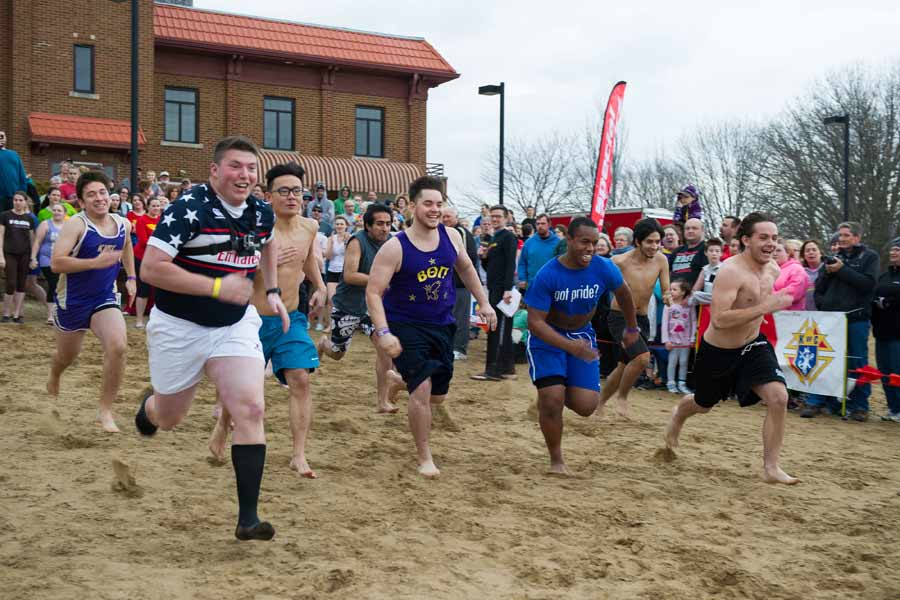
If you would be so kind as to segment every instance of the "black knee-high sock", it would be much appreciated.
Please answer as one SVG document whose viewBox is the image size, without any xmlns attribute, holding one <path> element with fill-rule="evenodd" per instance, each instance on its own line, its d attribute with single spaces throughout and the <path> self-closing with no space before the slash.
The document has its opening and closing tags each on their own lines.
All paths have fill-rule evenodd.
<svg viewBox="0 0 900 600">
<path fill-rule="evenodd" d="M 237 445 L 233 444 L 231 453 L 232 461 L 236 477 L 239 506 L 238 524 L 243 527 L 251 527 L 260 522 L 257 513 L 257 507 L 266 454 L 266 444 Z"/>
</svg>

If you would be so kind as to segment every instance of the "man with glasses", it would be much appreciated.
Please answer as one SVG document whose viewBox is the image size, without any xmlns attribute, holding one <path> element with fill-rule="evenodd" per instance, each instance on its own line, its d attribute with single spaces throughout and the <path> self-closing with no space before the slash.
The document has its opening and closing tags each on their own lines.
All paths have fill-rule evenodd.
<svg viewBox="0 0 900 600">
<path fill-rule="evenodd" d="M 392 370 L 392 358 L 380 348 L 372 337 L 374 329 L 366 304 L 365 293 L 371 267 L 377 252 L 390 237 L 392 215 L 386 206 L 377 203 L 369 206 L 363 217 L 363 229 L 356 232 L 347 243 L 344 260 L 344 270 L 332 301 L 333 305 L 331 315 L 332 329 L 330 337 L 323 335 L 317 345 L 320 356 L 324 354 L 335 360 L 341 360 L 349 347 L 353 334 L 360 328 L 372 341 L 376 351 L 376 413 L 394 414 L 399 409 L 392 403 L 394 396 L 405 386 L 399 374 Z"/>
<path fill-rule="evenodd" d="M 259 333 L 264 359 L 271 362 L 274 375 L 289 389 L 289 414 L 293 443 L 291 466 L 300 476 L 313 479 L 317 477 L 306 459 L 305 448 L 312 418 L 312 404 L 310 392 L 309 374 L 319 367 L 319 358 L 316 348 L 307 331 L 308 325 L 307 316 L 298 310 L 300 285 L 306 277 L 311 283 L 309 312 L 314 313 L 325 304 L 326 289 L 313 251 L 317 230 L 316 222 L 300 215 L 303 168 L 295 163 L 276 165 L 266 173 L 267 189 L 265 196 L 275 213 L 276 219 L 274 228 L 278 243 L 277 273 L 283 301 L 290 318 L 290 326 L 287 332 L 282 331 L 281 317 L 272 310 L 267 300 L 262 278 L 255 278 L 252 301 L 262 320 Z M 224 460 L 226 441 L 232 417 L 223 407 L 209 442 L 209 449 L 216 458 Z"/>
</svg>

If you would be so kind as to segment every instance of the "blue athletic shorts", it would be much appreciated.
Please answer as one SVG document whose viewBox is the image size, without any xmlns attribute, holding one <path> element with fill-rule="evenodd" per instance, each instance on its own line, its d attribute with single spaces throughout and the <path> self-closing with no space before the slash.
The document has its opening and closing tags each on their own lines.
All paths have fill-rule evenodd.
<svg viewBox="0 0 900 600">
<path fill-rule="evenodd" d="M 577 387 L 595 391 L 600 391 L 599 360 L 586 362 L 562 350 L 543 341 L 532 332 L 529 336 L 526 347 L 529 364 L 529 373 L 534 384 L 539 388 L 550 385 L 563 384 L 568 387 Z M 593 348 L 597 347 L 595 334 L 592 325 L 588 324 L 579 330 L 567 331 L 554 328 L 561 335 L 574 340 L 583 339 L 589 341 Z"/>
<path fill-rule="evenodd" d="M 55 317 L 55 324 L 57 328 L 63 331 L 81 331 L 90 329 L 91 319 L 94 314 L 102 310 L 114 308 L 119 310 L 119 305 L 114 293 L 109 296 L 92 302 L 68 302 L 68 308 L 64 310 L 60 308 L 58 302 Z"/>
<path fill-rule="evenodd" d="M 306 369 L 312 372 L 319 366 L 319 359 L 316 347 L 309 335 L 307 329 L 307 316 L 298 311 L 294 311 L 289 314 L 290 322 L 290 327 L 287 333 L 282 332 L 282 322 L 279 316 L 261 316 L 262 323 L 259 330 L 259 337 L 263 347 L 264 360 L 267 362 L 271 360 L 274 374 L 282 384 L 287 384 L 283 373 L 284 369 Z"/>
</svg>

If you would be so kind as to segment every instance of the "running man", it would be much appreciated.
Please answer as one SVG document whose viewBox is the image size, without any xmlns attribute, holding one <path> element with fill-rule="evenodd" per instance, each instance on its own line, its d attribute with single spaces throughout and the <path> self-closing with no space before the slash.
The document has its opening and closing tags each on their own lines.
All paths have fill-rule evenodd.
<svg viewBox="0 0 900 600">
<path fill-rule="evenodd" d="M 624 334 L 624 342 L 628 347 L 638 340 L 637 321 L 630 289 L 612 260 L 593 254 L 599 235 L 597 225 L 585 216 L 572 219 L 568 227 L 566 253 L 548 262 L 539 271 L 528 288 L 524 299 L 528 307 L 528 326 L 530 334 L 527 345 L 531 379 L 538 391 L 538 419 L 550 454 L 550 473 L 564 475 L 570 474 L 562 457 L 563 406 L 567 407 L 581 416 L 587 417 L 593 414 L 600 402 L 599 357 L 591 321 L 600 296 L 612 290 L 629 328 Z"/>
<path fill-rule="evenodd" d="M 783 444 L 788 396 L 784 377 L 772 346 L 760 332 L 760 325 L 765 315 L 788 308 L 794 300 L 785 289 L 773 294 L 773 285 L 779 274 L 779 269 L 773 259 L 778 233 L 776 224 L 766 214 L 752 213 L 741 222 L 738 231 L 742 252 L 723 263 L 712 291 L 711 321 L 696 355 L 695 370 L 705 376 L 698 377 L 694 394 L 685 396 L 674 410 L 665 433 L 665 444 L 670 451 L 677 447 L 680 433 L 686 419 L 696 414 L 706 413 L 720 401 L 736 393 L 742 408 L 764 400 L 767 412 L 763 427 L 764 482 L 770 483 L 795 484 L 799 480 L 785 473 L 780 467 L 779 458 Z"/>
<path fill-rule="evenodd" d="M 251 302 L 263 320 L 259 334 L 265 361 L 271 361 L 273 373 L 289 390 L 289 414 L 293 445 L 291 467 L 304 477 L 314 479 L 318 476 L 309 465 L 304 451 L 311 424 L 313 411 L 308 375 L 319 366 L 319 357 L 307 330 L 308 324 L 307 316 L 298 310 L 300 285 L 307 276 L 314 290 L 309 301 L 310 312 L 314 313 L 324 305 L 325 286 L 313 251 L 318 225 L 314 220 L 300 216 L 300 207 L 303 190 L 302 181 L 304 169 L 296 163 L 275 166 L 266 173 L 267 186 L 265 195 L 276 215 L 275 232 L 278 239 L 278 281 L 282 289 L 282 299 L 290 318 L 290 329 L 283 333 L 281 317 L 269 306 L 263 278 L 255 278 Z M 209 449 L 216 458 L 222 461 L 232 418 L 227 409 L 222 408 L 209 441 Z"/>
<path fill-rule="evenodd" d="M 48 394 L 59 395 L 61 375 L 79 355 L 86 330 L 90 329 L 100 341 L 103 354 L 103 373 L 97 420 L 106 432 L 119 433 L 112 412 L 112 405 L 117 396 L 125 369 L 126 339 L 126 325 L 116 297 L 115 283 L 122 262 L 127 272 L 126 290 L 132 299 L 136 290 L 134 258 L 130 238 L 131 226 L 124 218 L 109 212 L 109 180 L 103 172 L 89 171 L 79 177 L 76 184 L 76 193 L 84 210 L 63 223 L 52 252 L 51 267 L 53 272 L 61 274 L 57 285 L 55 325 L 56 329 L 56 350 L 53 356 L 47 388 Z"/>
<path fill-rule="evenodd" d="M 142 435 L 153 436 L 159 428 L 171 430 L 186 417 L 204 372 L 211 379 L 223 407 L 231 414 L 234 425 L 231 457 L 236 476 L 239 513 L 235 536 L 240 540 L 271 539 L 275 533 L 274 527 L 258 518 L 257 507 L 266 454 L 264 386 L 264 359 L 259 333 L 262 322 L 251 300 L 256 269 L 261 270 L 269 310 L 282 318 L 282 331 L 288 332 L 290 321 L 277 287 L 277 248 L 273 240 L 274 210 L 250 195 L 257 180 L 259 151 L 249 139 L 233 136 L 217 142 L 207 184 L 196 185 L 166 210 L 148 244 L 142 265 L 142 277 L 156 288 L 156 301 L 146 328 L 152 388 L 143 398 L 134 422 Z"/>
<path fill-rule="evenodd" d="M 626 320 L 617 298 L 613 300 L 608 318 L 609 329 L 615 341 L 621 343 L 623 347 L 619 350 L 619 363 L 608 377 L 600 399 L 601 411 L 612 396 L 616 393 L 616 412 L 620 417 L 628 418 L 629 412 L 628 395 L 638 377 L 649 366 L 650 354 L 647 343 L 652 336 L 647 312 L 656 282 L 660 282 L 665 304 L 669 304 L 669 266 L 666 257 L 659 250 L 664 230 L 654 218 L 645 218 L 636 223 L 634 229 L 634 248 L 611 259 L 618 266 L 631 292 L 631 297 L 637 312 L 637 329 L 626 328 Z M 627 343 L 623 334 L 632 332 L 640 335 L 631 342 Z"/>
<path fill-rule="evenodd" d="M 453 371 L 453 338 L 456 326 L 452 314 L 456 296 L 452 276 L 454 267 L 463 282 L 479 303 L 479 313 L 492 330 L 496 327 L 497 317 L 490 305 L 458 232 L 440 223 L 443 202 L 442 181 L 437 177 L 423 176 L 411 183 L 408 200 L 413 216 L 412 225 L 385 243 L 374 258 L 366 290 L 366 299 L 377 346 L 392 358 L 410 393 L 408 416 L 416 447 L 418 472 L 426 478 L 437 478 L 441 474 L 434 463 L 428 442 L 432 416 L 432 405 L 440 405 L 445 401 Z"/>
<path fill-rule="evenodd" d="M 398 411 L 392 400 L 403 386 L 403 380 L 392 368 L 392 358 L 378 345 L 373 337 L 374 329 L 367 310 L 365 294 L 371 268 L 377 253 L 390 236 L 392 217 L 391 211 L 384 204 L 371 204 L 363 216 L 363 230 L 356 231 L 347 243 L 344 259 L 344 268 L 334 296 L 331 316 L 332 328 L 330 336 L 324 334 L 316 345 L 320 356 L 324 354 L 337 361 L 341 360 L 349 347 L 354 332 L 359 328 L 371 339 L 376 351 L 376 412 L 382 414 L 392 414 Z"/>
</svg>

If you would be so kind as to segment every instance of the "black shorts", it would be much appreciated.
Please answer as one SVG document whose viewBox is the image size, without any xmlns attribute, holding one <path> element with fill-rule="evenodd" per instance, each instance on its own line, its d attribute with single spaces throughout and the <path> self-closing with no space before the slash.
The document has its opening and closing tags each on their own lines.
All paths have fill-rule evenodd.
<svg viewBox="0 0 900 600">
<path fill-rule="evenodd" d="M 610 332 L 614 340 L 618 343 L 618 347 L 622 350 L 618 355 L 618 362 L 627 363 L 642 354 L 649 352 L 647 342 L 650 337 L 650 327 L 649 318 L 645 315 L 637 314 L 637 322 L 640 333 L 638 339 L 629 348 L 621 348 L 624 332 L 627 326 L 626 321 L 622 312 L 617 310 L 611 310 L 608 315 L 607 320 Z"/>
<path fill-rule="evenodd" d="M 399 356 L 393 359 L 394 365 L 407 385 L 407 389 L 411 394 L 426 379 L 431 378 L 432 395 L 443 395 L 448 392 L 453 373 L 453 339 L 456 329 L 456 324 L 441 326 L 409 322 L 388 322 L 391 333 L 397 337 L 403 349 Z"/>
<path fill-rule="evenodd" d="M 756 339 L 742 347 L 731 349 L 718 348 L 702 340 L 696 356 L 694 372 L 698 374 L 695 383 L 694 401 L 702 407 L 709 408 L 733 394 L 737 395 L 741 407 L 757 404 L 761 400 L 752 389 L 753 386 L 776 381 L 786 385 L 785 377 L 779 367 L 774 348 L 761 333 Z"/>
<path fill-rule="evenodd" d="M 353 335 L 357 329 L 361 329 L 367 337 L 371 337 L 374 331 L 374 327 L 368 314 L 361 315 L 354 315 L 340 311 L 337 307 L 332 307 L 331 317 L 332 323 L 331 337 L 330 337 L 332 352 L 346 352 L 350 344 Z"/>
<path fill-rule="evenodd" d="M 326 272 L 325 283 L 339 283 L 341 276 L 341 272 L 336 272 L 328 271 Z"/>
<path fill-rule="evenodd" d="M 142 261 L 136 258 L 134 259 L 136 275 L 137 275 L 136 296 L 145 299 L 150 297 L 152 290 L 152 286 L 144 281 L 140 276 L 140 273 Z"/>
</svg>

